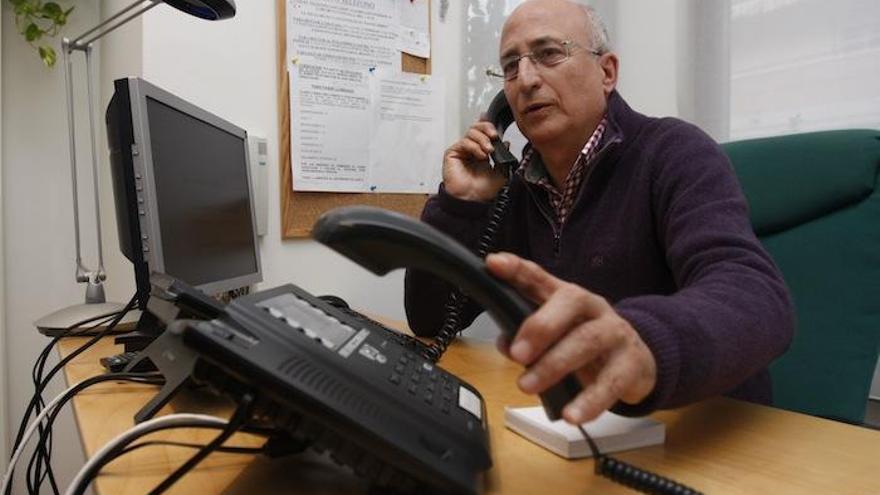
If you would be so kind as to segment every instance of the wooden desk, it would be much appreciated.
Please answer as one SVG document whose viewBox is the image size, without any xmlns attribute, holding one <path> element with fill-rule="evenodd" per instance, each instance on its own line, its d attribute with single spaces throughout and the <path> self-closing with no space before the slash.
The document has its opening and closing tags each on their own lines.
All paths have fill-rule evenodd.
<svg viewBox="0 0 880 495">
<path fill-rule="evenodd" d="M 672 478 L 710 494 L 784 494 L 823 493 L 880 494 L 880 432 L 780 410 L 724 399 L 716 399 L 678 410 L 653 415 L 667 425 L 666 445 L 617 454 L 618 458 Z M 503 406 L 537 405 L 536 399 L 519 393 L 513 382 L 520 369 L 497 353 L 491 344 L 464 339 L 455 343 L 440 364 L 480 390 L 488 405 L 494 466 L 485 477 L 485 494 L 634 493 L 592 474 L 592 460 L 567 461 L 523 439 L 503 426 Z M 183 478 L 168 493 L 209 494 L 365 493 L 363 481 L 312 453 L 271 461 L 261 457 L 214 453 Z M 90 456 L 106 442 L 132 425 L 132 415 L 150 398 L 155 389 L 141 385 L 105 383 L 88 389 L 73 400 L 86 455 Z M 145 494 L 192 454 L 193 450 L 171 447 L 151 447 L 133 452 L 109 465 L 97 480 L 98 494 Z M 101 372 L 97 358 L 120 351 L 108 339 L 70 363 L 65 370 L 69 384 Z M 185 396 L 162 411 L 228 413 L 230 407 L 208 397 Z M 156 438 L 207 443 L 217 432 L 182 430 L 157 434 Z M 238 434 L 229 444 L 259 446 L 260 439 Z M 83 339 L 67 339 L 60 346 L 65 355 L 82 343 Z"/>
</svg>

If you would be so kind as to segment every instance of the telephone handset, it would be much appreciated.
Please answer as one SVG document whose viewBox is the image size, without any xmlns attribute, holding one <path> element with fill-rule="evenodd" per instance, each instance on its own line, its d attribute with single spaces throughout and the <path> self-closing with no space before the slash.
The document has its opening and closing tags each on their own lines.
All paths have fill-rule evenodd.
<svg viewBox="0 0 880 495">
<path fill-rule="evenodd" d="M 499 136 L 490 141 L 493 146 L 493 150 L 490 154 L 491 163 L 493 167 L 501 167 L 502 171 L 507 175 L 516 168 L 519 162 L 516 158 L 503 143 L 501 138 L 506 130 L 514 120 L 513 114 L 505 95 L 503 90 L 497 93 L 490 104 L 484 118 L 495 126 Z"/>
<path fill-rule="evenodd" d="M 313 228 L 312 237 L 378 275 L 383 275 L 396 268 L 413 268 L 429 272 L 458 287 L 485 308 L 508 335 L 513 337 L 524 319 L 533 312 L 534 306 L 523 298 L 514 290 L 488 273 L 482 260 L 456 241 L 430 226 L 407 216 L 378 208 L 365 206 L 335 208 L 321 216 Z M 549 419 L 560 419 L 562 408 L 581 391 L 581 385 L 574 376 L 569 376 L 543 393 L 541 399 Z"/>
</svg>

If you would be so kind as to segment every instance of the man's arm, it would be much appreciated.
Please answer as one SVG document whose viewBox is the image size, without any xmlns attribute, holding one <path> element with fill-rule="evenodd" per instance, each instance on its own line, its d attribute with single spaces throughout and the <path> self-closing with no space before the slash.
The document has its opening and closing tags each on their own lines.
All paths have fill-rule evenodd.
<svg viewBox="0 0 880 495">
<path fill-rule="evenodd" d="M 635 327 L 657 360 L 658 373 L 656 389 L 646 400 L 635 406 L 619 405 L 616 410 L 623 413 L 642 414 L 657 408 L 673 407 L 730 391 L 765 367 L 788 348 L 794 332 L 794 312 L 788 291 L 777 267 L 754 235 L 749 221 L 746 201 L 727 157 L 713 141 L 694 126 L 679 122 L 664 129 L 655 153 L 657 161 L 652 180 L 652 203 L 658 236 L 666 252 L 666 259 L 680 290 L 671 295 L 633 297 L 618 302 L 614 309 Z"/>
<path fill-rule="evenodd" d="M 508 282 L 539 305 L 539 309 L 525 321 L 511 345 L 502 341 L 500 349 L 530 369 L 518 381 L 525 393 L 540 393 L 570 373 L 578 377 L 585 389 L 562 411 L 567 421 L 577 424 L 594 418 L 609 407 L 622 414 L 639 415 L 728 392 L 766 366 L 788 347 L 793 333 L 793 308 L 781 275 L 752 232 L 743 195 L 727 159 L 714 142 L 693 126 L 679 122 L 661 127 L 657 148 L 646 154 L 652 158 L 652 206 L 659 238 L 679 290 L 670 296 L 650 295 L 624 299 L 611 306 L 602 298 L 581 287 L 558 280 L 533 263 L 508 254 L 491 256 L 486 260 L 491 273 Z"/>
</svg>

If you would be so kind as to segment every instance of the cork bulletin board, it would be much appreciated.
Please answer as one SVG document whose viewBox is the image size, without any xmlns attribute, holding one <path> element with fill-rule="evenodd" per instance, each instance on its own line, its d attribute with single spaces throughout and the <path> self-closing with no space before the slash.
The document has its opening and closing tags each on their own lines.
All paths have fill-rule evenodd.
<svg viewBox="0 0 880 495">
<path fill-rule="evenodd" d="M 326 211 L 337 207 L 351 205 L 369 205 L 389 209 L 412 216 L 418 217 L 429 195 L 423 194 L 342 193 L 293 191 L 292 184 L 291 157 L 291 126 L 289 80 L 287 69 L 287 31 L 286 0 L 277 0 L 278 88 L 279 122 L 279 163 L 280 171 L 282 238 L 286 239 L 308 237 L 314 223 L 320 215 Z M 402 71 L 423 74 L 431 74 L 431 60 L 402 53 Z"/>
</svg>

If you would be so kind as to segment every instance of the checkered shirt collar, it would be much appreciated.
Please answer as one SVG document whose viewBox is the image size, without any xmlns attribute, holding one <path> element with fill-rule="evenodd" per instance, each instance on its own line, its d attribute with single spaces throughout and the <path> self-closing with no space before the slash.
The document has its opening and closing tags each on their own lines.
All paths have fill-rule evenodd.
<svg viewBox="0 0 880 495">
<path fill-rule="evenodd" d="M 560 189 L 554 186 L 550 177 L 539 154 L 535 153 L 532 147 L 528 146 L 524 151 L 518 172 L 525 181 L 536 185 L 547 191 L 548 197 L 556 215 L 557 226 L 562 226 L 568 217 L 579 189 L 590 168 L 590 162 L 598 150 L 602 137 L 607 126 L 607 117 L 604 116 L 582 149 Z"/>
</svg>

